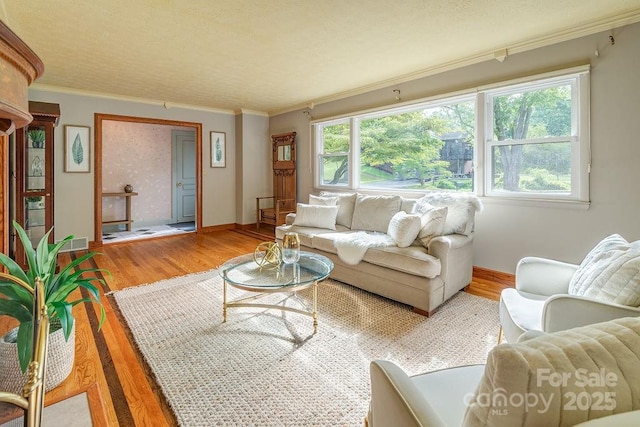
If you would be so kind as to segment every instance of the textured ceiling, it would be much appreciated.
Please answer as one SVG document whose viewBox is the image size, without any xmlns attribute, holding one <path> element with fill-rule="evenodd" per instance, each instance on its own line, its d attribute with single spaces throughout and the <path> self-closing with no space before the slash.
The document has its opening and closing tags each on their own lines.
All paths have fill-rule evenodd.
<svg viewBox="0 0 640 427">
<path fill-rule="evenodd" d="M 275 113 L 304 106 L 424 74 L 441 67 L 488 59 L 492 53 L 506 48 L 511 52 L 531 45 L 586 34 L 592 26 L 602 31 L 617 24 L 640 21 L 640 0 L 326 0 L 113 0 L 91 1 L 65 0 L 0 0 L 0 18 L 40 56 L 45 65 L 45 74 L 36 84 L 165 102 L 231 110 L 246 109 Z"/>
</svg>

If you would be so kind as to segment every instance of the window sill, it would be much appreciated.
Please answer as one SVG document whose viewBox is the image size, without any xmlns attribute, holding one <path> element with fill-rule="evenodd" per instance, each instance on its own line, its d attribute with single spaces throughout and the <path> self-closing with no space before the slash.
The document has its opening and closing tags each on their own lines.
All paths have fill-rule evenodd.
<svg viewBox="0 0 640 427">
<path fill-rule="evenodd" d="M 484 205 L 495 205 L 524 206 L 533 207 L 565 209 L 588 210 L 590 206 L 590 202 L 566 200 L 540 199 L 517 198 L 497 197 L 491 197 L 483 196 L 485 197 L 480 197 Z"/>
</svg>

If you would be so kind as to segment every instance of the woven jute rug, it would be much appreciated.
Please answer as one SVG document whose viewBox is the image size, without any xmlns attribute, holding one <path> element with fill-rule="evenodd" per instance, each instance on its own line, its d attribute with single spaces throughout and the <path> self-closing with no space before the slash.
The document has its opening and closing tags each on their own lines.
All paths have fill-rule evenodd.
<svg viewBox="0 0 640 427">
<path fill-rule="evenodd" d="M 235 308 L 228 311 L 227 323 L 222 322 L 222 282 L 215 270 L 176 278 L 115 292 L 114 296 L 139 348 L 154 374 L 179 423 L 184 426 L 362 426 L 370 397 L 369 363 L 375 359 L 393 360 L 410 374 L 414 374 L 459 365 L 483 363 L 489 350 L 497 343 L 499 327 L 497 302 L 460 292 L 443 305 L 429 318 L 413 313 L 409 307 L 329 279 L 321 283 L 318 290 L 319 330 L 313 335 L 312 318 L 294 313 L 252 308 Z M 230 288 L 230 298 L 236 298 L 247 293 Z M 310 290 L 297 293 L 303 300 L 310 301 Z M 294 305 L 299 302 L 290 297 L 284 303 Z M 286 298 L 285 294 L 272 294 L 273 298 Z"/>
</svg>

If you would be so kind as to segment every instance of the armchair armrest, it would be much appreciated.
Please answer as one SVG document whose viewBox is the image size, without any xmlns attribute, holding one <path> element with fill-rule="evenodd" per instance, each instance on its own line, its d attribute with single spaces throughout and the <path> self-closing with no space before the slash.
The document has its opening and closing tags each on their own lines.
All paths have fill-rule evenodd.
<svg viewBox="0 0 640 427">
<path fill-rule="evenodd" d="M 416 386 L 401 368 L 391 362 L 382 360 L 375 360 L 370 363 L 371 387 L 371 405 L 368 419 L 370 427 L 405 426 L 445 426 L 444 422 L 438 415 L 429 402 L 424 399 Z"/>
<path fill-rule="evenodd" d="M 542 318 L 542 327 L 545 332 L 554 332 L 587 325 L 611 320 L 624 317 L 635 317 L 640 316 L 640 308 L 632 307 L 611 303 L 599 301 L 584 297 L 564 294 L 565 295 L 555 295 L 549 298 L 545 303 L 543 307 Z"/>
<path fill-rule="evenodd" d="M 517 290 L 534 294 L 550 296 L 557 294 L 567 294 L 569 284 L 578 267 L 577 265 L 543 258 L 533 257 L 525 257 L 518 262 L 515 275 L 516 281 L 515 286 Z"/>
</svg>

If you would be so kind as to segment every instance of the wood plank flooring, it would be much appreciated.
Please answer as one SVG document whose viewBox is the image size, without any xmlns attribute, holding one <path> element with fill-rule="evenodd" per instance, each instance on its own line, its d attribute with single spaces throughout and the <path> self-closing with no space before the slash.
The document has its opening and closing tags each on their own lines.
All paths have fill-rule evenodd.
<svg viewBox="0 0 640 427">
<path fill-rule="evenodd" d="M 98 333 L 99 312 L 94 305 L 82 304 L 73 308 L 77 322 L 75 371 L 65 382 L 46 395 L 46 402 L 57 401 L 86 389 L 93 384 L 97 384 L 109 426 L 173 426 L 177 424 L 146 364 L 136 349 L 127 329 L 125 328 L 111 297 L 102 297 L 107 316 L 107 320 Z M 267 236 L 248 231 L 221 231 L 206 233 L 192 233 L 180 236 L 152 239 L 128 243 L 105 245 L 97 251 L 102 253 L 95 258 L 95 266 L 108 270 L 111 274 L 105 276 L 106 284 L 105 293 L 190 273 L 209 270 L 217 267 L 228 259 L 252 251 L 259 242 L 269 240 Z M 475 278 L 467 292 L 497 300 L 503 285 L 484 279 Z M 0 318 L 0 333 L 4 333 L 12 327 L 12 322 Z M 60 262 L 64 264 L 81 253 L 62 254 Z"/>
</svg>

